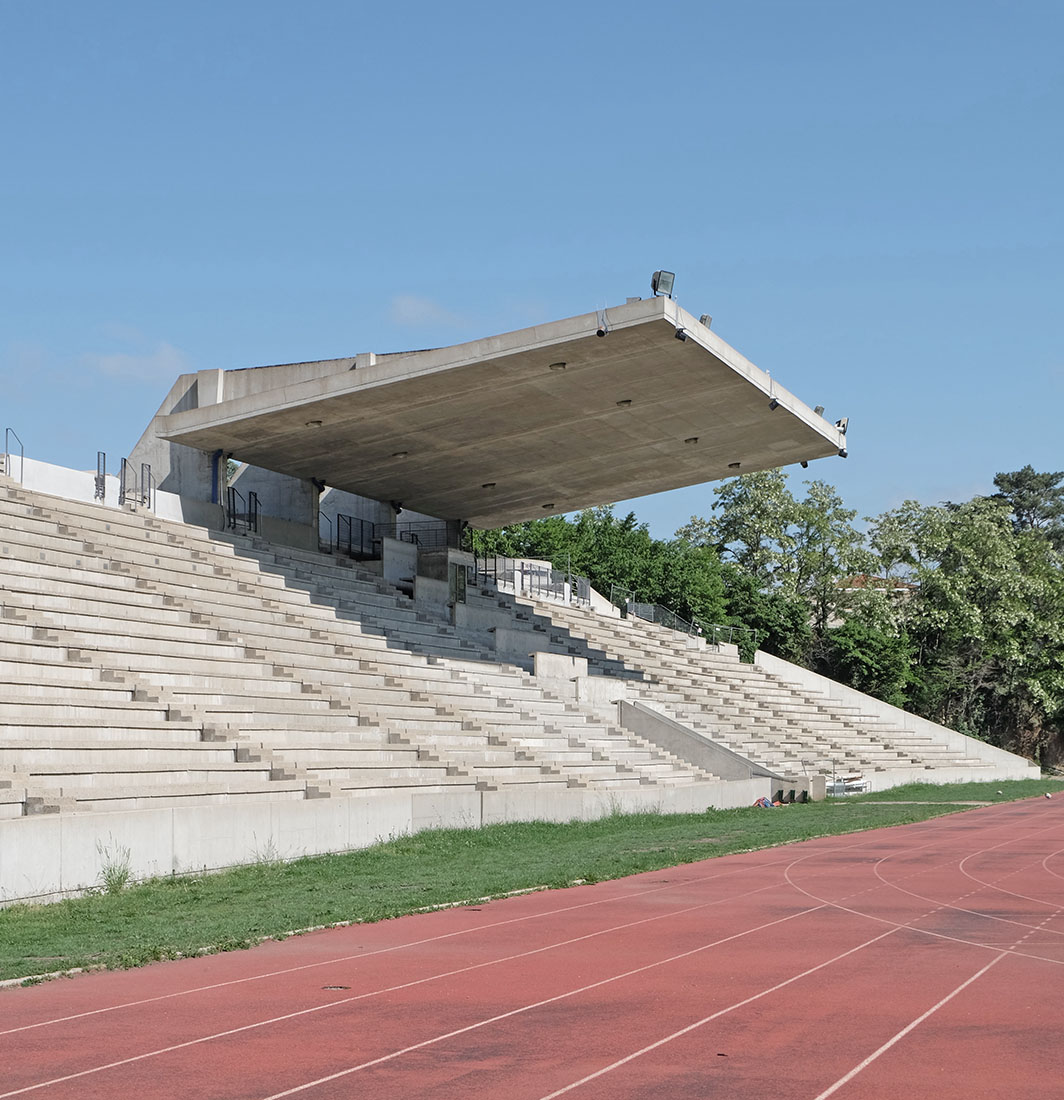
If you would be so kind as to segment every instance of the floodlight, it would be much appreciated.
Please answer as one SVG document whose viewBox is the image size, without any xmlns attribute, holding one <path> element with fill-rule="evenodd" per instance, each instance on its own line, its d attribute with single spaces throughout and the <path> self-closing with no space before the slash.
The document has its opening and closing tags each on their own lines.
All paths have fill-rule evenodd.
<svg viewBox="0 0 1064 1100">
<path fill-rule="evenodd" d="M 808 461 L 804 460 L 803 459 L 800 463 L 801 468 L 806 469 L 808 468 Z"/>
<path fill-rule="evenodd" d="M 712 319 L 711 315 L 707 314 L 702 314 L 699 319 L 701 324 L 708 329 L 711 325 Z"/>
<path fill-rule="evenodd" d="M 652 274 L 651 287 L 654 296 L 663 295 L 671 299 L 675 277 L 674 273 L 666 271 L 657 271 Z"/>
<path fill-rule="evenodd" d="M 770 411 L 775 411 L 779 406 L 779 401 L 774 397 L 770 400 L 769 407 Z"/>
<path fill-rule="evenodd" d="M 676 328 L 675 334 L 675 338 L 683 342 L 687 341 L 687 335 L 683 328 Z"/>
<path fill-rule="evenodd" d="M 848 457 L 848 453 L 845 448 L 841 448 L 838 452 L 839 457 L 844 458 Z"/>
<path fill-rule="evenodd" d="M 825 406 L 819 405 L 814 408 L 814 413 L 819 416 L 822 416 L 825 410 Z"/>
</svg>

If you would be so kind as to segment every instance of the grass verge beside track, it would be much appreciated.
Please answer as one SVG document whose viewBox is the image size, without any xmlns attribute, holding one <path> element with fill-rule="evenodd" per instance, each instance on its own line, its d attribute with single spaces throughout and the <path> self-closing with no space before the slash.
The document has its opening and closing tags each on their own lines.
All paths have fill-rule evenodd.
<svg viewBox="0 0 1064 1100">
<path fill-rule="evenodd" d="M 397 838 L 366 849 L 340 855 L 265 862 L 220 873 L 152 880 L 110 893 L 101 892 L 48 905 L 14 905 L 0 910 L 0 979 L 22 978 L 83 968 L 121 968 L 197 953 L 239 949 L 298 930 L 346 922 L 368 922 L 408 914 L 424 908 L 500 896 L 516 891 L 605 880 L 738 852 L 883 826 L 910 823 L 968 808 L 957 803 L 968 801 L 997 802 L 1061 791 L 1059 779 L 948 785 L 913 785 L 875 794 L 770 810 L 752 808 L 679 815 L 612 815 L 592 822 L 503 824 L 472 830 L 438 830 Z"/>
</svg>

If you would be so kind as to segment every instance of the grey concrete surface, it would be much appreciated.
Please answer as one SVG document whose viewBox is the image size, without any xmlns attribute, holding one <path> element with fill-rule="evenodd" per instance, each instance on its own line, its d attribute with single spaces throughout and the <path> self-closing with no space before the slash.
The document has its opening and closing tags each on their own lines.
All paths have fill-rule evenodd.
<svg viewBox="0 0 1064 1100">
<path fill-rule="evenodd" d="M 837 429 L 668 298 L 654 298 L 442 349 L 225 372 L 184 390 L 183 402 L 153 420 L 149 433 L 161 440 L 208 455 L 220 451 L 244 462 L 381 501 L 398 501 L 414 512 L 490 527 L 840 453 L 847 441 Z M 157 451 L 142 439 L 139 450 Z"/>
</svg>

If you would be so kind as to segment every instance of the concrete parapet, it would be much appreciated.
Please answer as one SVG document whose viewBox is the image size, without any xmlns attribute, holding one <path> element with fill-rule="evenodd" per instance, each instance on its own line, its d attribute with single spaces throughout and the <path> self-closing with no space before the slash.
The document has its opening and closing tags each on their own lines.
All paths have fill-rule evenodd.
<svg viewBox="0 0 1064 1100">
<path fill-rule="evenodd" d="M 236 803 L 85 814 L 58 814 L 0 819 L 0 903 L 53 900 L 98 886 L 106 863 L 128 861 L 133 879 L 203 872 L 238 865 L 363 848 L 383 840 L 429 828 L 472 827 L 512 820 L 590 820 L 617 812 L 699 812 L 748 805 L 771 790 L 767 778 L 735 782 L 711 781 L 672 787 L 639 787 L 610 790 L 557 786 L 477 792 L 465 791 L 404 790 L 307 801 Z"/>
<path fill-rule="evenodd" d="M 779 783 L 784 777 L 715 742 L 643 703 L 623 701 L 618 704 L 619 725 L 703 770 L 727 780 L 744 780 L 763 778 Z"/>
</svg>

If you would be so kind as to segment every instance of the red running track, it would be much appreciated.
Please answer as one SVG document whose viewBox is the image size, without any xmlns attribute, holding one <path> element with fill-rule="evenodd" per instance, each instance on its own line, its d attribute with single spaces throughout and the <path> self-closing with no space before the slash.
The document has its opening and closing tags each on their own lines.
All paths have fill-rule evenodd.
<svg viewBox="0 0 1064 1100">
<path fill-rule="evenodd" d="M 1064 1097 L 1064 1055 L 1058 1036 L 1064 1013 L 1064 802 L 1040 799 L 974 810 L 923 823 L 732 856 L 567 891 L 538 893 L 470 907 L 317 933 L 243 952 L 85 976 L 0 993 L 0 1098 L 198 1098 L 502 1097 L 511 1100 L 726 1097 L 883 1098 Z"/>
</svg>

